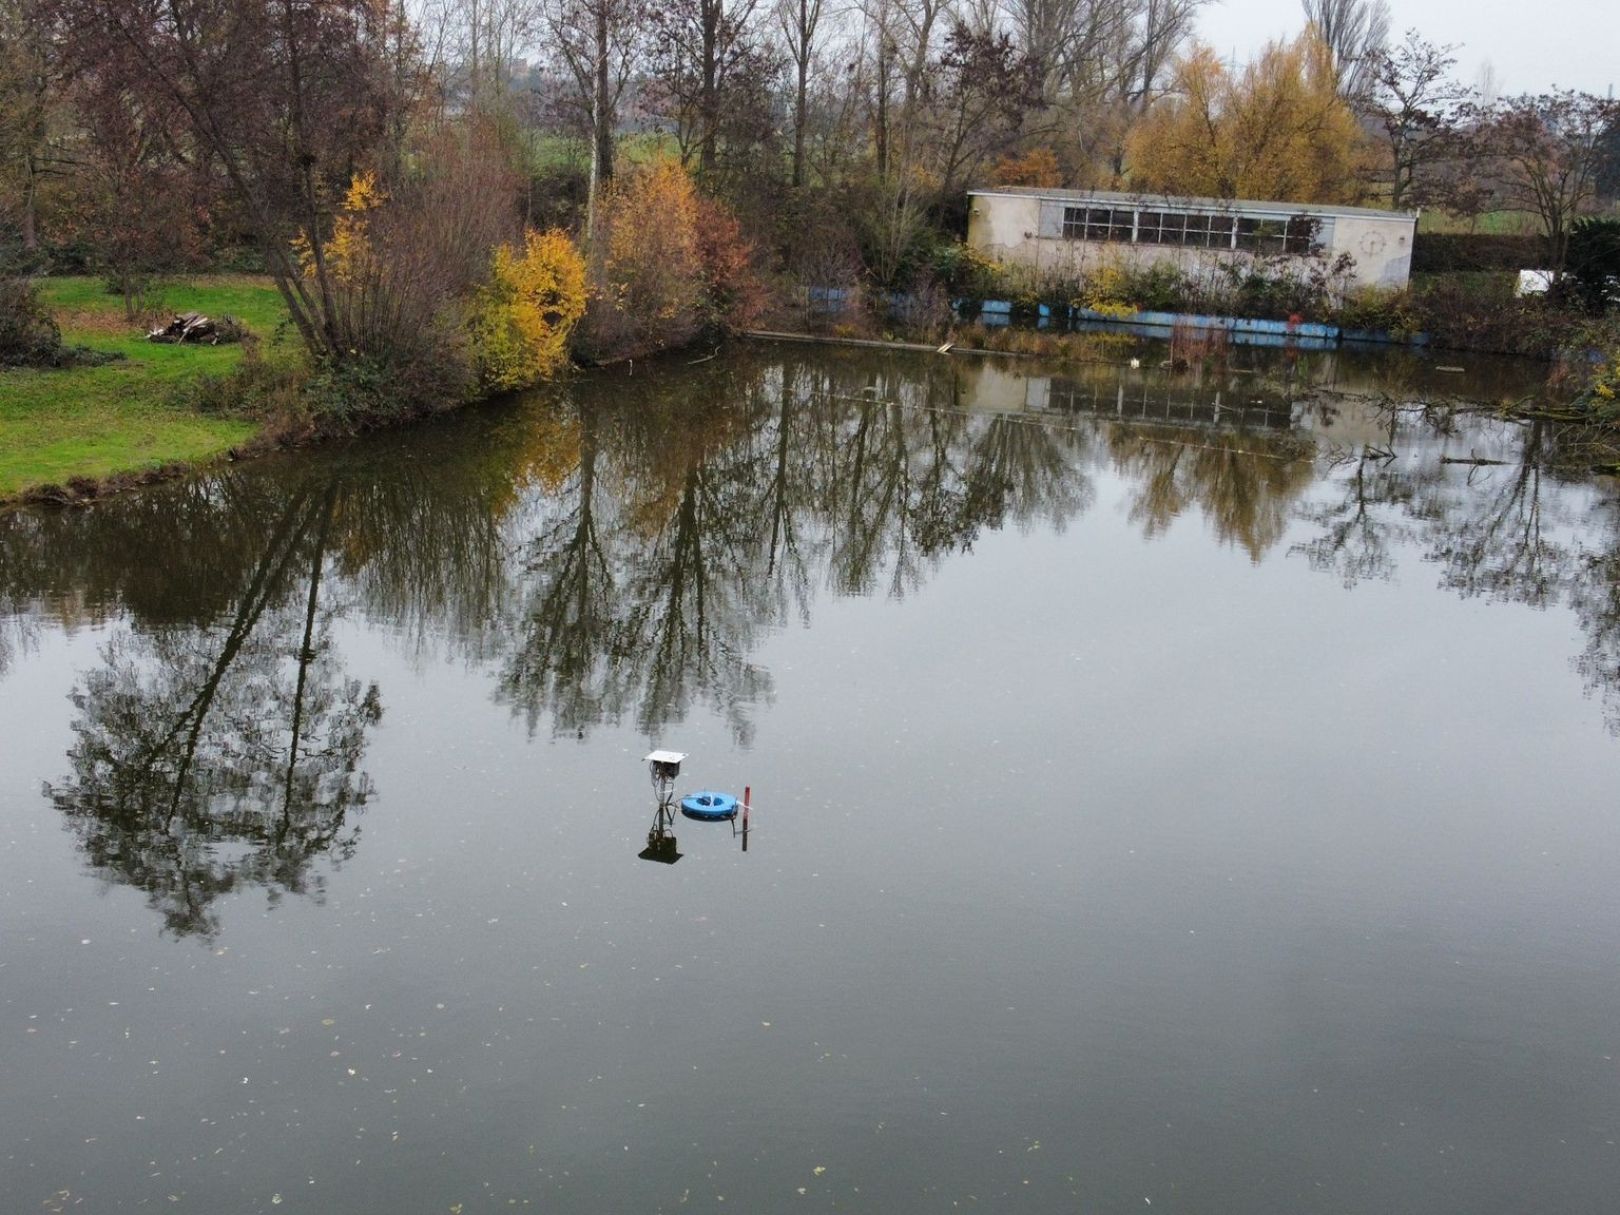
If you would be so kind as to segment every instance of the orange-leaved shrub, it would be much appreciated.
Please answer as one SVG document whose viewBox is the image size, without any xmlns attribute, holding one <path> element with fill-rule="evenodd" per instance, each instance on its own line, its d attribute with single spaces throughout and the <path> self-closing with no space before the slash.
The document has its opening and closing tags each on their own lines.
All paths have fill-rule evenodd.
<svg viewBox="0 0 1620 1215">
<path fill-rule="evenodd" d="M 681 163 L 667 157 L 622 175 L 604 195 L 596 223 L 590 260 L 591 298 L 580 332 L 580 348 L 589 357 L 602 360 L 633 357 L 686 344 L 706 330 L 749 323 L 763 306 L 761 291 L 751 270 L 752 252 L 731 212 L 721 203 L 702 195 Z"/>
<path fill-rule="evenodd" d="M 733 330 L 744 329 L 757 322 L 770 304 L 766 289 L 756 269 L 754 245 L 745 237 L 740 220 L 724 202 L 700 194 L 697 212 L 699 253 L 703 268 L 705 300 L 709 324 Z"/>
<path fill-rule="evenodd" d="M 569 339 L 586 306 L 586 272 L 583 258 L 568 236 L 557 230 L 542 232 L 528 230 L 520 247 L 501 245 L 494 253 L 490 280 L 476 295 L 469 320 L 472 348 L 479 382 L 487 391 L 511 391 L 531 386 L 551 375 L 566 361 Z"/>
</svg>

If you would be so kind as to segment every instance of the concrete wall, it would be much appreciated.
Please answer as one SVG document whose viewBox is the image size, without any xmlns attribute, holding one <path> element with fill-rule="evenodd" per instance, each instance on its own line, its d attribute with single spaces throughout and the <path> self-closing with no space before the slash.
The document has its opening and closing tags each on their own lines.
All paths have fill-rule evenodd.
<svg viewBox="0 0 1620 1215">
<path fill-rule="evenodd" d="M 1330 257 L 1348 254 L 1356 262 L 1352 280 L 1355 284 L 1397 288 L 1406 286 L 1409 281 L 1416 219 L 1407 218 L 1393 219 L 1341 215 L 1334 218 L 1332 238 L 1327 250 Z"/>
<path fill-rule="evenodd" d="M 1030 266 L 1043 273 L 1084 273 L 1111 266 L 1139 269 L 1168 262 L 1189 275 L 1206 276 L 1223 264 L 1252 261 L 1255 256 L 1243 251 L 1065 239 L 1061 234 L 1062 207 L 1086 204 L 1081 200 L 1047 200 L 1025 195 L 976 195 L 971 198 L 968 243 L 991 258 L 1004 263 Z M 1410 217 L 1348 216 L 1343 214 L 1323 217 L 1321 237 L 1330 260 L 1347 253 L 1352 259 L 1351 285 L 1404 286 L 1409 278 L 1415 220 Z"/>
<path fill-rule="evenodd" d="M 1040 200 L 1032 196 L 971 196 L 968 235 L 969 245 L 1001 260 L 1034 263 L 1036 250 L 1034 244 L 1039 228 Z"/>
</svg>

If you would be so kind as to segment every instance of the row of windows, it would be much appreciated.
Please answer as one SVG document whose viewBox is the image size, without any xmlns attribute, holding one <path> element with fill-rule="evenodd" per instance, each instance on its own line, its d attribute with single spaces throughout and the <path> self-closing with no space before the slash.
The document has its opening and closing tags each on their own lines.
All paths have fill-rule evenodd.
<svg viewBox="0 0 1620 1215">
<path fill-rule="evenodd" d="M 1195 213 L 1108 208 L 1064 207 L 1062 234 L 1066 239 L 1204 248 L 1235 249 L 1264 253 L 1306 254 L 1319 247 L 1320 220 L 1300 215 L 1284 220 Z"/>
</svg>

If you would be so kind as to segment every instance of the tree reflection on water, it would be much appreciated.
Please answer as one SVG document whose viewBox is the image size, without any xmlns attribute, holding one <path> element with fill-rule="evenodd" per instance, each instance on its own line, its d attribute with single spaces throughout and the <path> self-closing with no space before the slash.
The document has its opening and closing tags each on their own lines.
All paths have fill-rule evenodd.
<svg viewBox="0 0 1620 1215">
<path fill-rule="evenodd" d="M 1614 498 L 1562 457 L 1559 432 L 1546 421 L 1472 420 L 1462 429 L 1455 418 L 1441 418 L 1438 428 L 1426 409 L 1404 409 L 1386 402 L 1373 409 L 1387 433 L 1380 447 L 1333 451 L 1319 463 L 1323 484 L 1331 491 L 1303 515 L 1321 530 L 1314 538 L 1294 546 L 1316 568 L 1337 572 L 1347 589 L 1364 580 L 1394 578 L 1399 550 L 1413 548 L 1438 571 L 1438 586 L 1462 596 L 1543 609 L 1560 605 L 1572 610 L 1587 641 L 1573 663 L 1600 702 L 1610 731 L 1620 734 L 1620 523 Z M 1421 458 L 1400 458 L 1395 451 L 1425 442 L 1434 449 Z"/>
<path fill-rule="evenodd" d="M 335 480 L 318 493 L 294 491 L 265 522 L 268 534 L 252 564 L 218 569 L 240 575 L 224 614 L 205 626 L 162 625 L 117 631 L 101 646 L 101 664 L 84 675 L 70 697 L 76 710 L 70 777 L 47 789 L 96 871 L 142 890 L 175 934 L 211 934 L 217 926 L 211 904 L 240 885 L 264 885 L 273 895 L 311 891 L 310 864 L 321 854 L 349 855 L 359 836 L 350 819 L 370 797 L 370 784 L 359 768 L 367 731 L 382 715 L 378 689 L 343 675 L 330 635 L 332 608 L 323 602 L 322 585 L 339 489 Z"/>
<path fill-rule="evenodd" d="M 1481 438 L 1435 439 L 1421 418 L 1386 409 L 1350 444 L 1336 437 L 1347 407 L 1262 386 L 1138 375 L 1103 366 L 1046 378 L 945 359 L 753 350 L 652 378 L 605 372 L 552 397 L 466 415 L 450 426 L 383 437 L 362 447 L 210 474 L 70 515 L 13 514 L 0 522 L 0 664 L 40 628 L 95 623 L 109 629 L 96 664 L 77 679 L 68 776 L 47 788 L 97 874 L 142 890 L 172 932 L 207 936 L 218 929 L 217 900 L 236 889 L 319 895 L 321 857 L 340 861 L 358 845 L 358 816 L 374 792 L 363 765 L 369 732 L 383 714 L 380 688 L 348 672 L 333 633 L 343 615 L 359 616 L 423 655 L 438 649 L 489 673 L 493 695 L 536 732 L 578 738 L 607 723 L 655 736 L 704 705 L 746 746 L 774 686 L 754 656 L 769 630 L 810 617 L 818 592 L 901 597 L 917 592 L 941 562 L 999 528 L 1066 527 L 1092 507 L 1103 477 L 1121 484 L 1128 516 L 1150 540 L 1190 513 L 1256 563 L 1281 549 L 1351 585 L 1394 576 L 1402 554 L 1416 551 L 1456 594 L 1572 608 L 1588 642 L 1575 664 L 1620 722 L 1620 526 L 1611 503 L 1556 477 L 1556 441 L 1536 426 L 1493 433 L 1505 464 L 1443 464 Z"/>
</svg>

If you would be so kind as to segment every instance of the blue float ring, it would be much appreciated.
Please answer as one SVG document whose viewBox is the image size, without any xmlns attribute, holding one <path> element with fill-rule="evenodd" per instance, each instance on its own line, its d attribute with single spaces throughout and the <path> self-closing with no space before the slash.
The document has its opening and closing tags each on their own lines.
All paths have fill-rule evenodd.
<svg viewBox="0 0 1620 1215">
<path fill-rule="evenodd" d="M 735 796 L 723 792 L 701 791 L 684 797 L 680 804 L 683 815 L 689 818 L 705 821 L 717 821 L 733 819 L 737 816 L 739 802 Z"/>
</svg>

